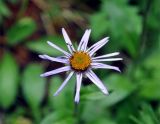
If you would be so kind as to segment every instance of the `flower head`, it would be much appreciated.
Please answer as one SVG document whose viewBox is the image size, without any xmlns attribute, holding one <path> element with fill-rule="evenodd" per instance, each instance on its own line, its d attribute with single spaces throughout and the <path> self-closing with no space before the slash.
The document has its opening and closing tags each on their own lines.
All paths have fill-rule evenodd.
<svg viewBox="0 0 160 124">
<path fill-rule="evenodd" d="M 76 76 L 76 87 L 75 102 L 77 102 L 78 104 L 80 97 L 80 89 L 82 81 L 82 77 L 85 76 L 89 78 L 103 93 L 107 95 L 108 94 L 108 90 L 107 89 L 102 82 L 92 70 L 93 69 L 99 69 L 97 68 L 106 69 L 112 69 L 120 72 L 119 68 L 114 66 L 108 65 L 101 62 L 114 61 L 118 61 L 123 59 L 121 58 L 109 58 L 120 54 L 118 53 L 120 52 L 116 52 L 99 56 L 95 56 L 96 51 L 97 51 L 102 47 L 108 42 L 109 37 L 107 37 L 99 41 L 88 48 L 87 47 L 88 42 L 91 31 L 90 29 L 87 29 L 84 34 L 78 46 L 78 47 L 76 51 L 69 37 L 64 28 L 62 28 L 62 31 L 64 39 L 68 48 L 69 52 L 66 51 L 62 49 L 56 45 L 49 41 L 46 42 L 52 47 L 58 50 L 64 54 L 64 56 L 56 57 L 51 57 L 47 55 L 39 55 L 40 58 L 48 60 L 65 64 L 65 66 L 48 72 L 40 75 L 43 77 L 45 77 L 63 72 L 65 72 L 69 71 L 69 73 L 67 77 L 61 85 L 54 95 L 55 96 L 59 94 L 59 93 L 65 86 L 73 75 L 74 73 Z"/>
</svg>

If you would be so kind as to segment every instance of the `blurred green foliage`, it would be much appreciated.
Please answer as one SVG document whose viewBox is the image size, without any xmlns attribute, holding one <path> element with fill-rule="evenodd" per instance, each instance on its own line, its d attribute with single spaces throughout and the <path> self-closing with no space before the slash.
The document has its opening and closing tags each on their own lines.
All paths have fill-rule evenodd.
<svg viewBox="0 0 160 124">
<path fill-rule="evenodd" d="M 19 71 L 19 68 L 12 55 L 8 52 L 6 52 L 1 62 L 0 75 L 0 100 L 1 98 L 0 103 L 0 105 L 5 108 L 6 108 L 10 107 L 15 100 L 17 94 L 18 88 Z"/>
<path fill-rule="evenodd" d="M 8 28 L 7 33 L 8 43 L 12 45 L 15 45 L 21 41 L 22 41 L 26 38 L 32 34 L 33 34 L 33 33 L 36 29 L 36 25 L 34 21 L 35 20 L 33 20 L 30 18 L 26 18 L 28 17 L 21 19 L 17 22 L 15 23 L 17 24 L 13 24 L 13 25 L 9 30 Z"/>
<path fill-rule="evenodd" d="M 160 124 L 160 48 L 160 0 L 115 0 L 86 0 L 82 1 L 78 0 L 63 0 L 65 1 L 49 0 L 26 0 L 22 1 L 18 0 L 0 0 L 0 124 L 82 124 Z M 53 56 L 57 56 L 62 54 L 47 45 L 46 41 L 50 41 L 67 50 L 60 32 L 61 27 L 65 27 L 75 45 L 79 43 L 79 39 L 86 28 L 92 28 L 91 38 L 89 44 L 90 45 L 106 36 L 110 37 L 109 43 L 99 52 L 104 53 L 116 51 L 121 51 L 121 57 L 125 60 L 120 63 L 110 63 L 121 67 L 122 73 L 118 74 L 110 71 L 97 70 L 99 76 L 110 91 L 110 95 L 104 96 L 95 85 L 89 84 L 88 80 L 84 80 L 84 85 L 81 89 L 81 100 L 78 105 L 74 103 L 74 95 L 75 79 L 72 78 L 59 96 L 53 97 L 54 92 L 56 91 L 64 79 L 66 75 L 57 75 L 46 79 L 39 76 L 42 72 L 61 66 L 57 63 L 53 63 L 41 61 L 38 57 L 38 54 L 48 54 Z"/>
<path fill-rule="evenodd" d="M 138 8 L 136 7 L 130 6 L 128 5 L 126 0 L 113 1 L 107 0 L 102 0 L 101 8 L 100 11 L 99 11 L 92 15 L 90 19 L 91 21 L 91 27 L 93 30 L 93 38 L 94 40 L 98 40 L 98 38 L 104 36 L 107 31 L 108 34 L 113 40 L 111 44 L 114 48 L 119 49 L 117 48 L 121 47 L 127 50 L 133 57 L 137 55 L 137 49 L 139 38 L 138 40 L 141 31 L 142 29 L 141 22 L 141 18 L 138 14 Z"/>
</svg>

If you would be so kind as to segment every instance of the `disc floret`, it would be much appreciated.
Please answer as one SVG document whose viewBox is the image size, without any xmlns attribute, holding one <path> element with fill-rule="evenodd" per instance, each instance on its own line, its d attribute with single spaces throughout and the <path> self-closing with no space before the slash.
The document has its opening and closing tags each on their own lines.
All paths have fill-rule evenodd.
<svg viewBox="0 0 160 124">
<path fill-rule="evenodd" d="M 73 69 L 77 71 L 84 71 L 90 66 L 91 62 L 91 58 L 88 54 L 88 53 L 81 51 L 77 51 L 75 52 L 74 52 L 70 59 L 70 64 Z"/>
</svg>

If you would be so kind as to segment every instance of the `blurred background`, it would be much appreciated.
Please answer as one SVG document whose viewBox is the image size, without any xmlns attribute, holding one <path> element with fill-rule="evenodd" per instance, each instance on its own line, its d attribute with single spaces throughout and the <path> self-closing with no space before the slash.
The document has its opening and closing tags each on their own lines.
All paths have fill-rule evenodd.
<svg viewBox="0 0 160 124">
<path fill-rule="evenodd" d="M 0 124 L 160 124 L 160 6 L 160 0 L 0 0 Z M 47 54 L 53 56 L 61 55 L 61 53 L 47 45 L 46 41 L 49 40 L 67 50 L 61 32 L 62 26 L 66 29 L 75 46 L 78 44 L 86 28 L 92 29 L 89 46 L 107 36 L 111 37 L 109 43 L 96 53 L 99 54 L 109 53 L 119 51 L 121 52 L 121 56 L 124 60 L 120 62 L 108 63 L 120 67 L 123 73 L 119 73 L 109 70 L 95 70 L 95 72 L 109 89 L 110 95 L 105 97 L 94 84 L 87 79 L 83 79 L 83 85 L 81 89 L 81 99 L 78 105 L 74 105 L 74 96 L 75 78 L 71 79 L 67 86 L 57 97 L 53 97 L 53 94 L 61 84 L 65 77 L 65 73 L 47 78 L 42 78 L 38 75 L 42 73 L 62 66 L 61 64 L 42 60 L 37 56 L 40 54 Z"/>
</svg>

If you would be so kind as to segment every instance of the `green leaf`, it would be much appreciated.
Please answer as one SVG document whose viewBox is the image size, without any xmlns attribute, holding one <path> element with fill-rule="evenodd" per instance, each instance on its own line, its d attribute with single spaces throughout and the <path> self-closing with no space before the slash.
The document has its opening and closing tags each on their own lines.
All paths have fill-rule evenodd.
<svg viewBox="0 0 160 124">
<path fill-rule="evenodd" d="M 19 72 L 19 68 L 15 60 L 12 55 L 8 52 L 6 52 L 3 57 L 1 61 L 0 72 L 0 106 L 2 106 L 4 108 L 9 108 L 14 102 L 17 94 L 18 86 Z"/>
<path fill-rule="evenodd" d="M 139 112 L 138 117 L 139 118 L 137 118 L 133 116 L 131 116 L 131 118 L 135 123 L 136 124 L 159 124 L 160 122 L 160 120 L 159 120 L 157 115 L 155 113 L 149 104 L 143 103 L 142 106 L 142 110 Z"/>
<path fill-rule="evenodd" d="M 34 20 L 28 17 L 24 17 L 26 18 L 23 18 L 19 20 L 9 29 L 8 28 L 7 35 L 8 44 L 13 45 L 14 45 L 21 42 L 25 40 L 25 38 L 26 38 L 33 34 L 33 33 L 36 29 L 36 24 Z"/>
<path fill-rule="evenodd" d="M 109 90 L 112 91 L 104 100 L 103 98 L 103 101 L 106 106 L 110 106 L 114 105 L 119 102 L 125 99 L 126 98 L 135 90 L 136 86 L 137 85 L 134 85 L 129 81 L 130 80 L 122 76 L 114 74 L 115 75 L 111 75 L 107 78 L 102 81 L 105 82 L 106 82 L 106 86 L 108 86 Z"/>
<path fill-rule="evenodd" d="M 156 50 L 147 57 L 149 58 L 146 58 L 144 62 L 144 66 L 148 69 L 160 69 L 160 65 L 159 60 L 160 62 L 160 56 L 159 56 L 156 54 L 160 52 L 160 50 Z"/>
<path fill-rule="evenodd" d="M 106 97 L 103 93 L 99 91 L 97 91 L 90 93 L 86 93 L 81 96 L 84 101 L 84 99 L 91 100 L 97 100 L 104 99 Z"/>
<path fill-rule="evenodd" d="M 82 90 L 82 100 L 88 99 L 89 100 L 101 100 L 102 103 L 106 105 L 104 106 L 111 106 L 121 101 L 127 97 L 128 95 L 132 93 L 132 92 L 135 88 L 135 86 L 131 84 L 129 80 L 128 79 L 123 77 L 124 76 L 120 76 L 115 74 L 116 75 L 111 75 L 107 78 L 103 80 L 104 84 L 106 81 L 106 84 L 105 84 L 108 88 L 109 92 L 110 90 L 111 92 L 108 96 L 104 95 L 101 91 L 97 91 L 97 90 L 96 86 L 88 86 L 83 89 Z"/>
<path fill-rule="evenodd" d="M 81 88 L 81 101 L 92 100 L 100 100 L 105 98 L 107 96 L 105 95 L 100 91 L 99 92 L 99 88 L 98 90 L 97 88 L 94 84 L 92 85 L 86 86 Z"/>
<path fill-rule="evenodd" d="M 58 113 L 54 113 L 56 112 L 52 113 L 51 113 L 44 118 L 40 124 L 51 124 L 56 120 L 60 117 L 59 116 Z"/>
<path fill-rule="evenodd" d="M 31 64 L 27 66 L 23 74 L 23 78 L 21 79 L 23 79 L 22 83 L 23 93 L 25 98 L 27 102 L 31 108 L 36 110 L 40 105 L 43 99 L 45 92 L 45 86 L 46 78 L 44 78 L 40 77 L 40 74 L 44 72 L 44 69 L 38 64 Z"/>
<path fill-rule="evenodd" d="M 11 14 L 11 12 L 6 5 L 5 2 L 4 2 L 1 0 L 0 1 L 0 16 L 3 15 L 1 16 L 9 17 Z"/>
<path fill-rule="evenodd" d="M 62 55 L 62 53 L 52 47 L 47 44 L 47 41 L 52 41 L 50 42 L 54 41 L 53 43 L 57 45 L 65 50 L 66 50 L 66 45 L 64 41 L 61 37 L 53 36 L 49 36 L 47 37 L 43 37 L 35 41 L 31 41 L 27 42 L 26 46 L 31 50 L 40 54 L 46 54 L 58 56 L 56 55 Z"/>
<path fill-rule="evenodd" d="M 106 117 L 106 112 L 103 110 L 107 107 L 102 106 L 101 101 L 97 100 L 98 101 L 87 101 L 83 102 L 85 103 L 83 107 L 80 109 L 82 109 L 81 112 L 82 110 L 81 117 L 81 118 L 87 122 L 87 123 L 91 122 L 93 123 L 104 117 Z"/>
<path fill-rule="evenodd" d="M 49 88 L 49 101 L 51 106 L 52 104 L 52 107 L 56 110 L 60 110 L 63 112 L 61 113 L 66 113 L 71 114 L 73 112 L 74 106 L 73 107 L 74 103 L 74 99 L 73 95 L 75 86 L 74 85 L 75 81 L 74 83 L 74 78 L 71 78 L 68 82 L 68 83 L 64 88 L 59 94 L 58 96 L 53 96 L 53 95 L 58 89 L 63 82 L 64 78 L 63 80 L 61 79 L 59 78 L 61 77 L 55 76 L 51 79 L 51 80 Z"/>
<path fill-rule="evenodd" d="M 49 84 L 49 94 L 48 92 L 49 96 L 49 103 L 52 108 L 56 109 L 65 108 L 65 104 L 64 100 L 65 102 L 65 97 L 62 97 L 65 95 L 61 94 L 64 92 L 62 91 L 58 96 L 54 96 L 55 91 L 59 88 L 60 84 L 64 81 L 58 76 L 53 76 Z"/>
<path fill-rule="evenodd" d="M 106 35 L 105 34 L 107 27 L 108 29 L 109 23 L 106 19 L 106 14 L 101 12 L 100 12 L 98 13 L 97 13 L 91 16 L 90 21 L 92 29 L 93 29 L 92 34 L 93 38 L 96 40 L 98 40 L 102 35 Z M 99 24 L 100 21 L 101 24 Z"/>
<path fill-rule="evenodd" d="M 153 79 L 146 79 L 148 80 L 143 80 L 141 83 L 142 85 L 140 89 L 139 94 L 140 96 L 150 100 L 160 100 L 160 93 L 159 92 L 160 84 L 159 80 Z"/>
<path fill-rule="evenodd" d="M 136 56 L 137 52 L 138 43 L 139 39 L 139 36 L 141 32 L 141 19 L 139 15 L 138 14 L 138 9 L 135 7 L 127 5 L 127 2 L 123 0 L 123 1 L 120 2 L 118 1 L 102 0 L 101 8 L 99 12 L 93 14 L 90 18 L 90 20 L 91 26 L 94 32 L 92 36 L 93 36 L 94 40 L 99 40 L 98 38 L 102 37 L 106 35 L 109 35 L 112 39 L 111 46 L 113 47 L 109 47 L 109 50 L 111 51 L 120 47 L 127 50 L 133 57 Z"/>
<path fill-rule="evenodd" d="M 58 112 L 53 112 L 55 113 L 51 113 L 44 118 L 40 124 L 74 124 L 75 122 L 75 118 L 73 116 L 69 116 L 66 114 L 65 116 L 61 116 Z"/>
</svg>

